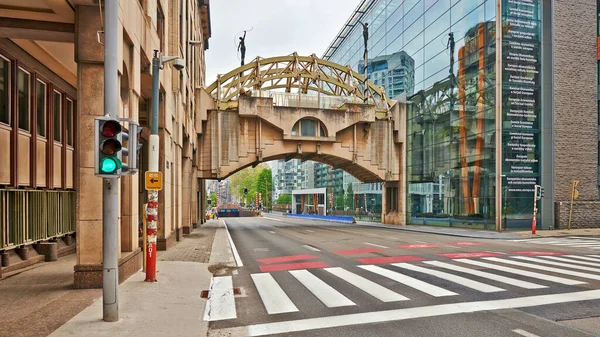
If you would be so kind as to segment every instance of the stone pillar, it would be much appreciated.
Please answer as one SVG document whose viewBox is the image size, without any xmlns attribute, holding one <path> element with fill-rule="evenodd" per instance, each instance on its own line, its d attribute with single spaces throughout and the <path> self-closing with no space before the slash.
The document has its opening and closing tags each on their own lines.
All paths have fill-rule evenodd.
<svg viewBox="0 0 600 337">
<path fill-rule="evenodd" d="M 45 261 L 48 262 L 53 261 L 57 261 L 58 257 L 58 243 L 56 242 L 43 242 L 38 244 L 38 253 L 44 255 L 45 255 Z"/>
</svg>

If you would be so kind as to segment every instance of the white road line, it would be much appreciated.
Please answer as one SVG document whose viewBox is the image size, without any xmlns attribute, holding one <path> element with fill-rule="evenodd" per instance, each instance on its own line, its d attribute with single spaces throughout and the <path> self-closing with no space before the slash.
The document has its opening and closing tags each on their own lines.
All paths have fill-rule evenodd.
<svg viewBox="0 0 600 337">
<path fill-rule="evenodd" d="M 469 274 L 507 284 L 522 288 L 529 289 L 536 289 L 547 288 L 546 286 L 542 285 L 519 280 L 495 274 L 472 269 L 467 268 L 443 262 L 439 261 L 424 261 L 424 263 L 447 269 Z"/>
<path fill-rule="evenodd" d="M 329 285 L 311 273 L 307 270 L 295 270 L 288 272 L 293 276 L 301 283 L 321 301 L 328 307 L 334 307 L 351 306 L 356 304 Z"/>
<path fill-rule="evenodd" d="M 581 237 L 575 236 L 577 237 L 570 237 L 572 238 L 584 240 L 589 240 L 600 241 L 600 238 L 596 237 Z"/>
<path fill-rule="evenodd" d="M 242 267 L 243 265 L 242 261 L 237 250 L 235 245 L 232 239 L 230 234 L 225 220 L 223 220 L 225 227 L 229 240 L 230 244 L 236 263 L 236 264 L 238 267 Z"/>
<path fill-rule="evenodd" d="M 269 233 L 273 234 L 277 234 L 276 233 L 275 231 L 269 231 Z"/>
<path fill-rule="evenodd" d="M 459 276 L 440 271 L 429 269 L 414 265 L 406 263 L 394 263 L 393 266 L 418 272 L 434 276 L 478 291 L 486 293 L 505 291 L 505 289 L 500 288 Z"/>
<path fill-rule="evenodd" d="M 209 296 L 206 305 L 204 319 L 206 321 L 213 321 L 231 319 L 237 318 L 235 304 L 232 281 L 232 276 L 225 276 L 223 277 L 212 277 L 209 289 Z"/>
<path fill-rule="evenodd" d="M 414 241 L 418 243 L 426 244 L 428 242 L 416 240 Z"/>
<path fill-rule="evenodd" d="M 248 336 L 260 336 L 313 330 L 367 324 L 406 320 L 410 319 L 467 313 L 532 307 L 546 305 L 584 301 L 596 300 L 600 299 L 600 290 L 589 290 L 580 292 L 534 296 L 500 300 L 456 303 L 413 308 L 398 309 L 363 313 L 314 318 L 252 325 L 247 327 Z"/>
<path fill-rule="evenodd" d="M 520 262 L 506 259 L 492 258 L 483 258 L 486 260 L 493 261 L 501 263 L 509 264 L 523 267 L 541 270 L 573 276 L 590 279 L 600 280 L 600 275 L 596 275 L 563 269 L 539 265 L 528 263 Z"/>
<path fill-rule="evenodd" d="M 364 244 L 372 246 L 382 248 L 387 249 L 390 247 L 380 245 L 367 242 L 364 242 Z"/>
<path fill-rule="evenodd" d="M 324 270 L 338 277 L 374 297 L 384 302 L 389 302 L 409 300 L 408 298 L 390 290 L 359 275 L 350 272 L 342 268 L 337 267 L 335 268 L 324 268 Z"/>
<path fill-rule="evenodd" d="M 554 261 L 550 261 L 539 258 L 528 257 L 524 256 L 514 256 L 513 258 L 526 261 L 545 264 L 551 265 L 568 268 L 589 271 L 593 272 L 600 273 L 600 269 L 590 267 L 575 265 L 570 261 L 568 261 L 569 263 L 558 262 Z"/>
<path fill-rule="evenodd" d="M 600 267 L 600 263 L 598 262 L 590 262 L 567 258 L 555 256 L 538 256 L 541 258 L 547 259 L 564 262 L 570 263 L 574 263 L 583 265 L 587 265 L 596 267 Z"/>
<path fill-rule="evenodd" d="M 486 252 L 496 254 L 503 255 L 507 255 L 507 253 L 499 252 L 490 251 L 486 251 Z"/>
<path fill-rule="evenodd" d="M 264 217 L 263 215 L 263 219 L 272 220 L 272 221 L 285 222 L 284 220 L 277 219 L 268 217 Z"/>
<path fill-rule="evenodd" d="M 251 276 L 257 289 L 268 314 L 274 314 L 294 312 L 299 311 L 290 299 L 276 281 L 270 273 L 258 273 L 256 274 L 251 274 Z"/>
<path fill-rule="evenodd" d="M 527 337 L 541 337 L 539 336 L 521 329 L 514 329 L 512 331 L 522 336 Z"/>
<path fill-rule="evenodd" d="M 570 255 L 565 255 L 563 256 L 567 257 L 584 260 L 591 261 L 600 262 L 600 258 L 588 257 L 588 256 Z"/>
<path fill-rule="evenodd" d="M 563 284 L 568 285 L 576 285 L 585 284 L 586 282 L 559 277 L 528 271 L 518 269 L 509 267 L 501 266 L 476 260 L 462 259 L 456 259 L 452 261 L 455 261 L 478 266 L 490 269 L 493 269 L 505 272 L 524 276 L 543 280 L 551 282 Z"/>
<path fill-rule="evenodd" d="M 309 245 L 302 245 L 302 247 L 304 247 L 310 250 L 319 252 L 320 251 L 322 250 L 316 248 Z"/>
<path fill-rule="evenodd" d="M 370 265 L 360 265 L 358 267 L 383 276 L 405 285 L 426 293 L 432 296 L 437 297 L 458 295 L 458 294 L 430 284 L 394 271 L 389 270 L 378 266 Z"/>
<path fill-rule="evenodd" d="M 314 233 L 313 232 L 315 231 L 311 230 L 308 230 L 307 228 L 306 232 Z"/>
</svg>

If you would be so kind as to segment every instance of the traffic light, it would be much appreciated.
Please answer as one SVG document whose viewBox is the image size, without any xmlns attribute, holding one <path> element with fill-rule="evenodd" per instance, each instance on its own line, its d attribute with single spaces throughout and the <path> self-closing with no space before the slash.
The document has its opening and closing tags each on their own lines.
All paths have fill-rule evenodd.
<svg viewBox="0 0 600 337">
<path fill-rule="evenodd" d="M 544 195 L 544 189 L 543 187 L 539 185 L 535 185 L 535 196 L 536 200 L 540 200 Z"/>
<path fill-rule="evenodd" d="M 95 119 L 95 175 L 109 178 L 118 177 L 123 166 L 120 155 L 123 150 L 121 139 L 122 128 L 118 120 L 110 117 L 100 117 Z"/>
<path fill-rule="evenodd" d="M 248 193 L 248 188 L 244 188 L 244 194 L 247 195 Z"/>
</svg>

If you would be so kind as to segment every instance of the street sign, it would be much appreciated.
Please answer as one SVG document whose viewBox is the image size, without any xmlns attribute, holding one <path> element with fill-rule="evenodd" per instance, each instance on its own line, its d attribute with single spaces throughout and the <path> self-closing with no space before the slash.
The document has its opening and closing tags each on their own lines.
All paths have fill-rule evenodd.
<svg viewBox="0 0 600 337">
<path fill-rule="evenodd" d="M 146 190 L 151 190 L 158 191 L 162 190 L 162 184 L 163 180 L 162 176 L 162 172 L 146 172 L 145 175 L 145 186 Z"/>
</svg>

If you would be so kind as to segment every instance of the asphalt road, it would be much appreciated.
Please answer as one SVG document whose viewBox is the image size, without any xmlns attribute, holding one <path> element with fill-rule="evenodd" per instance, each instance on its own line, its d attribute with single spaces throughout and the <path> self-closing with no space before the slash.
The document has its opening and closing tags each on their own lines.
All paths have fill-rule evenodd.
<svg viewBox="0 0 600 337">
<path fill-rule="evenodd" d="M 600 255 L 592 256 L 599 253 L 600 238 L 549 239 L 545 241 L 522 241 L 470 239 L 389 229 L 288 218 L 269 214 L 264 217 L 226 219 L 227 226 L 243 265 L 234 274 L 215 281 L 215 287 L 233 285 L 240 293 L 230 297 L 226 289 L 209 315 L 211 336 L 421 336 L 568 337 L 591 336 L 600 331 L 583 331 L 568 326 L 560 321 L 600 316 Z"/>
</svg>

